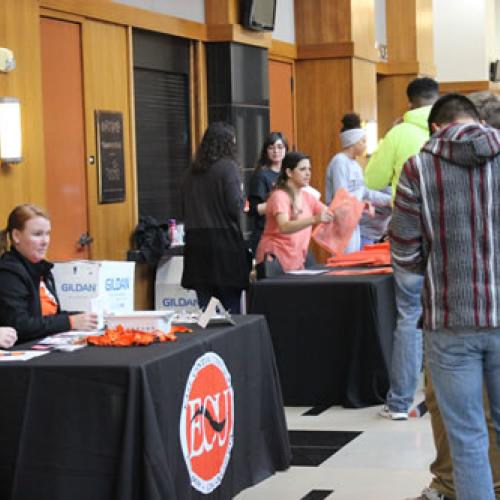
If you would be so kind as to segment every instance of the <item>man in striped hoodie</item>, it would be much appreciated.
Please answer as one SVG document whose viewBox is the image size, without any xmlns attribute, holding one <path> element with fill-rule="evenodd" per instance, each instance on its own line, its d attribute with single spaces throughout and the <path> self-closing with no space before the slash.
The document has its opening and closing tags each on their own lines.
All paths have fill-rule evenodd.
<svg viewBox="0 0 500 500">
<path fill-rule="evenodd" d="M 478 112 L 470 100 L 458 94 L 450 94 L 439 99 L 432 108 L 429 118 L 429 126 L 434 133 L 418 155 L 411 158 L 404 165 L 397 190 L 390 231 L 392 258 L 397 265 L 424 276 L 423 301 L 423 326 L 427 359 L 439 405 L 447 431 L 453 460 L 455 489 L 459 500 L 491 500 L 495 499 L 491 470 L 488 457 L 488 436 L 484 415 L 482 393 L 484 375 L 497 436 L 500 430 L 500 133 L 488 126 L 480 124 Z"/>
</svg>

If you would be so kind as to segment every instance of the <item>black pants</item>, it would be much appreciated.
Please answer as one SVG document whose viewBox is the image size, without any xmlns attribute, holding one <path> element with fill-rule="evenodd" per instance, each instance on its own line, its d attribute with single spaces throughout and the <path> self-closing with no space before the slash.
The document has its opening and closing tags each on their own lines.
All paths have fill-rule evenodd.
<svg viewBox="0 0 500 500">
<path fill-rule="evenodd" d="M 195 289 L 197 295 L 199 307 L 202 309 L 206 308 L 212 296 L 213 296 L 220 300 L 224 308 L 232 314 L 240 314 L 241 310 L 241 289 L 226 287 L 210 287 L 205 287 Z"/>
</svg>

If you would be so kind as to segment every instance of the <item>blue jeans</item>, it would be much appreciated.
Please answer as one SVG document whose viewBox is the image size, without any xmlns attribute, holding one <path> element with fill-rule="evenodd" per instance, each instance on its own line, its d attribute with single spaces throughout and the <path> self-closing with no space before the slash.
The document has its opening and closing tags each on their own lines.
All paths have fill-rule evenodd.
<svg viewBox="0 0 500 500">
<path fill-rule="evenodd" d="M 422 366 L 423 350 L 422 332 L 417 326 L 422 313 L 421 296 L 423 281 L 423 276 L 411 273 L 394 264 L 395 295 L 397 310 L 397 324 L 393 336 L 393 343 L 390 376 L 390 388 L 386 398 L 386 404 L 392 412 L 408 412 L 413 400 Z"/>
<path fill-rule="evenodd" d="M 484 414 L 483 399 L 483 378 L 486 386 L 490 402 L 492 420 L 499 445 L 500 421 L 500 329 L 490 330 L 455 332 L 445 331 L 431 331 L 425 333 L 426 354 L 439 407 L 445 424 L 451 451 L 455 489 L 458 500 L 495 500 L 491 468 L 488 455 L 488 432 Z"/>
</svg>

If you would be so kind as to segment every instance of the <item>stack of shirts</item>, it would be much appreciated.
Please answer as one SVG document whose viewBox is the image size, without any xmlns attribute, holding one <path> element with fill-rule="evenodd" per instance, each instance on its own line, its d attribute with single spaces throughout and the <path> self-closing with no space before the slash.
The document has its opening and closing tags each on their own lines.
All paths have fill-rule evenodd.
<svg viewBox="0 0 500 500">
<path fill-rule="evenodd" d="M 370 269 L 353 269 L 337 271 L 333 271 L 327 274 L 336 275 L 353 275 L 376 274 L 388 274 L 392 273 L 390 253 L 390 246 L 389 242 L 379 243 L 380 244 L 365 245 L 363 250 L 335 257 L 330 257 L 327 261 L 327 266 L 336 268 L 353 267 L 367 267 Z"/>
</svg>

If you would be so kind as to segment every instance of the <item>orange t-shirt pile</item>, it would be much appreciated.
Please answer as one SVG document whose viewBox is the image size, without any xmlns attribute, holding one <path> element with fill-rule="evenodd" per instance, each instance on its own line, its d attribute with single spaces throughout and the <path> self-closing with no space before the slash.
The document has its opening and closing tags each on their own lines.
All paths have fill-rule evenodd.
<svg viewBox="0 0 500 500">
<path fill-rule="evenodd" d="M 351 267 L 367 267 L 390 266 L 391 262 L 390 251 L 390 246 L 389 242 L 379 243 L 380 244 L 365 245 L 363 250 L 335 257 L 331 257 L 327 259 L 327 266 L 336 268 Z M 392 273 L 392 267 L 384 267 L 386 268 L 377 269 L 334 271 L 328 274 L 334 274 L 338 275 L 345 274 L 387 274 Z"/>
<path fill-rule="evenodd" d="M 91 336 L 87 337 L 87 343 L 91 345 L 100 346 L 108 346 L 123 347 L 135 345 L 149 345 L 156 341 L 163 342 L 176 340 L 175 332 L 188 333 L 193 331 L 183 326 L 173 326 L 168 333 L 157 330 L 150 332 L 144 332 L 140 330 L 132 329 L 125 329 L 122 325 L 118 325 L 115 329 L 107 329 L 103 335 L 99 336 Z"/>
</svg>

